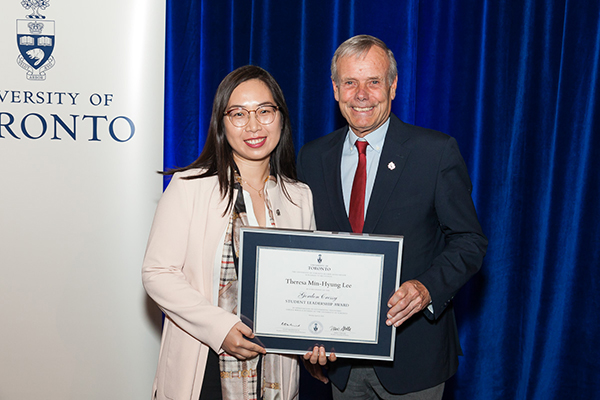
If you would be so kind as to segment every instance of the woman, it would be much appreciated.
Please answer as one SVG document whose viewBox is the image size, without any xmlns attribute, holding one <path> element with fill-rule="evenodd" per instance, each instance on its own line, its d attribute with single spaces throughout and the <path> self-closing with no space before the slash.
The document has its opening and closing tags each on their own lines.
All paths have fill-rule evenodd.
<svg viewBox="0 0 600 400">
<path fill-rule="evenodd" d="M 252 330 L 240 321 L 236 314 L 237 295 L 236 254 L 239 227 L 244 225 L 302 229 L 315 229 L 311 193 L 307 186 L 296 181 L 293 144 L 288 110 L 280 87 L 269 73 L 257 66 L 244 66 L 230 73 L 221 83 L 215 96 L 208 137 L 200 157 L 189 166 L 176 171 L 157 208 L 143 265 L 143 281 L 145 289 L 166 315 L 164 324 L 157 372 L 153 389 L 153 399 L 197 399 L 222 398 L 226 399 L 265 398 L 295 399 L 298 395 L 299 364 L 296 356 L 267 354 L 263 348 L 249 341 L 253 336 Z"/>
</svg>

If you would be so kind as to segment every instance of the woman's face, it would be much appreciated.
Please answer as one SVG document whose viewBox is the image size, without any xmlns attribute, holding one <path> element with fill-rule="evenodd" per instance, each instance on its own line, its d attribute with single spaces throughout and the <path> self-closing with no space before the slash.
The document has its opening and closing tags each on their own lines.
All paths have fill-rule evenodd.
<svg viewBox="0 0 600 400">
<path fill-rule="evenodd" d="M 232 92 L 226 110 L 230 114 L 224 116 L 224 121 L 226 137 L 233 150 L 234 161 L 251 162 L 269 160 L 271 154 L 277 145 L 280 139 L 282 126 L 280 113 L 270 106 L 277 106 L 270 91 L 263 82 L 257 79 L 253 79 L 242 83 Z M 236 119 L 240 119 L 239 125 L 244 122 L 244 115 L 250 110 L 248 123 L 241 127 L 234 125 L 229 115 Z M 275 113 L 273 121 L 267 124 L 261 124 L 258 120 L 269 121 L 268 113 Z M 257 120 L 257 113 L 261 114 Z"/>
</svg>

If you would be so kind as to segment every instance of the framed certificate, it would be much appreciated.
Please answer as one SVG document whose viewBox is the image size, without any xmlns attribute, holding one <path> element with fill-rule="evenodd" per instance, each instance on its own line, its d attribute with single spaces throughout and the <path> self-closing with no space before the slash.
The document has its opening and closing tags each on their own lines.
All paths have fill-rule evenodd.
<svg viewBox="0 0 600 400">
<path fill-rule="evenodd" d="M 273 353 L 304 354 L 316 345 L 324 345 L 327 353 L 334 352 L 339 357 L 379 360 L 393 360 L 395 341 L 395 328 L 386 326 L 387 302 L 399 285 L 403 237 L 254 228 L 243 227 L 240 231 L 238 316 L 253 329 L 257 342 Z"/>
</svg>

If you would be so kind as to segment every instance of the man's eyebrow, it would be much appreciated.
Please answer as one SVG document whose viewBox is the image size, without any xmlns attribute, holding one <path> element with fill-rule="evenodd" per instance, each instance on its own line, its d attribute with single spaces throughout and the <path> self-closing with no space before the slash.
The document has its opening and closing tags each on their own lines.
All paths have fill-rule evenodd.
<svg viewBox="0 0 600 400">
<path fill-rule="evenodd" d="M 385 79 L 385 77 L 381 76 L 371 76 L 373 77 L 368 77 L 364 79 L 367 81 L 375 80 L 379 80 L 381 81 Z M 353 80 L 359 80 L 358 78 L 350 77 L 343 77 L 345 78 L 340 78 L 340 82 L 343 82 Z"/>
</svg>

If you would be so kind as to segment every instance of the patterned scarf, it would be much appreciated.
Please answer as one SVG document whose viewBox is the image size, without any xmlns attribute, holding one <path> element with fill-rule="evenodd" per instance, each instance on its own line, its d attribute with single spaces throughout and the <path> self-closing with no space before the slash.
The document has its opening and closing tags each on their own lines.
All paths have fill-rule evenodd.
<svg viewBox="0 0 600 400">
<path fill-rule="evenodd" d="M 280 356 L 272 354 L 260 355 L 252 359 L 242 361 L 224 352 L 219 357 L 222 394 L 224 400 L 255 400 L 259 399 L 272 400 L 281 399 L 281 384 L 277 380 L 277 374 L 280 369 Z M 239 234 L 241 226 L 248 226 L 248 221 L 241 182 L 241 178 L 236 170 L 234 187 L 237 191 L 237 196 L 225 237 L 221 265 L 218 306 L 233 313 L 237 313 L 237 260 L 239 245 Z M 268 212 L 266 226 L 275 227 L 271 205 L 266 190 L 262 191 Z M 262 378 L 260 396 L 258 390 L 259 370 Z M 266 180 L 276 180 L 271 175 Z"/>
</svg>

